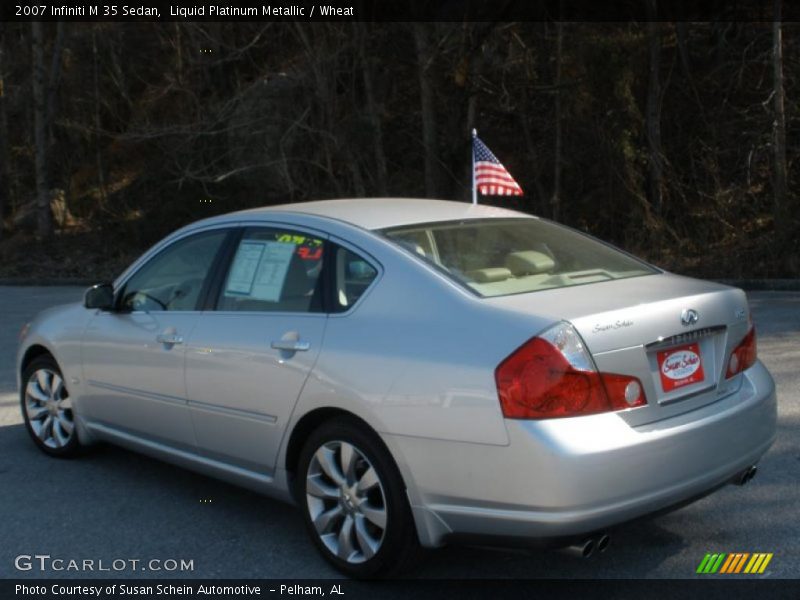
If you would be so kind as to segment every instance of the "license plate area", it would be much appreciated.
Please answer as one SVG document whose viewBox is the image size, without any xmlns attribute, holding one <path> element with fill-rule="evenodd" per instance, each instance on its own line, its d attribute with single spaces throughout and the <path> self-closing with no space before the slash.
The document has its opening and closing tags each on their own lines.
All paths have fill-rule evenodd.
<svg viewBox="0 0 800 600">
<path fill-rule="evenodd" d="M 706 378 L 703 358 L 699 343 L 695 342 L 674 346 L 657 352 L 657 365 L 662 391 L 667 394 L 686 387 L 705 382 Z"/>
</svg>

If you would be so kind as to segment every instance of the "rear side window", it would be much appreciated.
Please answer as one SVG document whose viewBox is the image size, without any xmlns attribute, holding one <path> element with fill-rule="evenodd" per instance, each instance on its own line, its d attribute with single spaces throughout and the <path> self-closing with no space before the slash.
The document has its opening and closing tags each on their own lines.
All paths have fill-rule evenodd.
<svg viewBox="0 0 800 600">
<path fill-rule="evenodd" d="M 128 311 L 195 311 L 200 294 L 215 258 L 227 234 L 227 230 L 217 230 L 187 237 L 175 242 L 160 252 L 137 271 L 125 284 L 120 301 L 120 309 Z"/>
<path fill-rule="evenodd" d="M 377 276 L 378 271 L 371 263 L 356 253 L 342 247 L 336 247 L 335 254 L 335 269 L 334 312 L 343 312 L 347 310 L 357 302 Z"/>
<path fill-rule="evenodd" d="M 612 247 L 573 230 L 543 220 L 531 219 L 487 219 L 427 224 L 390 229 L 383 232 L 390 240 L 422 257 L 455 280 L 480 295 L 486 297 L 509 295 L 640 276 L 656 273 L 654 268 Z"/>
<path fill-rule="evenodd" d="M 245 231 L 234 254 L 218 298 L 217 311 L 305 312 L 322 312 L 322 273 L 326 241 L 297 231 L 268 228 L 253 228 Z"/>
</svg>

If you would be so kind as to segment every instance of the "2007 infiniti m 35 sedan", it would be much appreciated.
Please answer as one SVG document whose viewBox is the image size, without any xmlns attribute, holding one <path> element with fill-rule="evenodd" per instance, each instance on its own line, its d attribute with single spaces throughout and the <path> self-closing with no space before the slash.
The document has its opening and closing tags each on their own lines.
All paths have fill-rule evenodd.
<svg viewBox="0 0 800 600">
<path fill-rule="evenodd" d="M 402 199 L 360 199 L 311 202 L 238 212 L 193 223 L 156 244 L 112 283 L 89 288 L 82 304 L 50 308 L 22 330 L 17 366 L 23 415 L 32 439 L 47 455 L 71 456 L 98 439 L 111 442 L 299 504 L 314 544 L 334 566 L 354 577 L 393 574 L 411 563 L 419 549 L 456 541 L 570 547 L 585 555 L 606 545 L 609 526 L 685 504 L 730 482 L 745 483 L 776 436 L 776 397 L 773 379 L 756 357 L 756 335 L 742 290 L 670 274 L 572 229 L 510 210 L 454 202 Z"/>
</svg>

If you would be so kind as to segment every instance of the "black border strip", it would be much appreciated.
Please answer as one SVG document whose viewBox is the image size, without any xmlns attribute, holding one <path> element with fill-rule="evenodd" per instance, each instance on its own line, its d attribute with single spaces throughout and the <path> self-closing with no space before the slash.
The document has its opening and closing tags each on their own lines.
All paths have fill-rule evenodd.
<svg viewBox="0 0 800 600">
<path fill-rule="evenodd" d="M 0 598 L 32 598 L 58 600 L 76 600 L 88 598 L 136 598 L 140 600 L 218 599 L 321 598 L 348 600 L 387 600 L 404 598 L 423 599 L 456 599 L 461 600 L 509 597 L 524 599 L 614 600 L 625 598 L 654 600 L 701 597 L 705 600 L 740 598 L 769 598 L 773 600 L 796 600 L 800 595 L 800 580 L 774 580 L 750 578 L 746 575 L 710 576 L 688 579 L 666 580 L 435 580 L 379 581 L 371 582 L 347 580 L 260 580 L 244 579 L 238 580 L 138 579 L 50 579 L 4 580 L 0 586 Z M 62 593 L 81 588 L 102 588 L 100 593 Z M 146 591 L 133 595 L 120 593 L 123 585 Z M 323 590 L 324 596 L 302 592 L 315 587 Z M 200 586 L 216 589 L 215 594 L 199 593 Z M 28 586 L 28 593 L 22 593 L 17 586 Z M 224 593 L 225 588 L 237 589 L 229 593 Z M 35 585 L 40 593 L 31 592 Z M 147 593 L 148 586 L 153 593 Z"/>
<path fill-rule="evenodd" d="M 690 21 L 769 22 L 773 20 L 774 0 L 616 0 L 612 2 L 600 2 L 596 0 L 324 0 L 317 2 L 306 0 L 257 0 L 208 2 L 141 0 L 127 4 L 123 0 L 77 1 L 67 2 L 56 0 L 51 4 L 43 0 L 16 0 L 0 3 L 0 21 L 108 21 L 127 22 L 212 21 L 262 21 L 266 22 L 315 21 L 419 22 L 428 21 L 456 22 L 473 21 L 495 22 L 504 21 L 580 21 L 603 22 Z M 782 0 L 782 21 L 800 21 L 800 3 L 790 0 Z M 70 6 L 69 14 L 56 16 L 53 9 Z M 47 7 L 44 11 L 33 7 Z"/>
</svg>

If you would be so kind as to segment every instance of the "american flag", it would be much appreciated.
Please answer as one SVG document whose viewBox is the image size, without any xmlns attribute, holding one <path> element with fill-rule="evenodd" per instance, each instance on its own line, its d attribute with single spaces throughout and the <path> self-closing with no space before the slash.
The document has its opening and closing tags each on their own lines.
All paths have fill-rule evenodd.
<svg viewBox="0 0 800 600">
<path fill-rule="evenodd" d="M 473 155 L 474 183 L 478 191 L 484 195 L 523 195 L 523 190 L 497 158 L 475 134 L 473 138 Z"/>
</svg>

